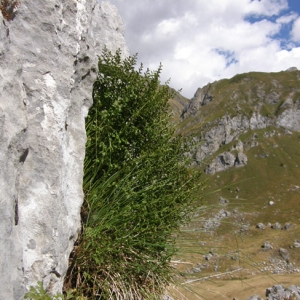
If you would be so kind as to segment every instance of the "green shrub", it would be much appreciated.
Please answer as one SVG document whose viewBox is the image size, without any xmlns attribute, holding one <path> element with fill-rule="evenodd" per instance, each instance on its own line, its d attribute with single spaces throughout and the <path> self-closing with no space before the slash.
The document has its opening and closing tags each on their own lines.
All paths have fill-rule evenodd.
<svg viewBox="0 0 300 300">
<path fill-rule="evenodd" d="M 82 294 L 93 299 L 156 299 L 162 294 L 166 286 L 172 279 L 172 270 L 169 263 L 175 251 L 173 233 L 187 218 L 194 202 L 199 173 L 187 168 L 188 160 L 184 154 L 187 150 L 185 140 L 180 136 L 175 136 L 168 112 L 168 100 L 172 96 L 168 85 L 161 85 L 159 80 L 161 65 L 156 72 L 144 71 L 142 66 L 136 71 L 136 56 L 122 60 L 120 50 L 114 55 L 105 49 L 99 60 L 99 73 L 93 89 L 93 104 L 86 121 L 87 138 L 84 177 L 85 202 L 82 213 L 84 222 L 83 233 L 73 254 L 65 286 L 80 289 Z"/>
<path fill-rule="evenodd" d="M 62 295 L 58 295 L 54 297 L 52 297 L 44 290 L 42 282 L 38 282 L 37 286 L 35 287 L 31 287 L 29 292 L 25 294 L 24 299 L 27 300 L 33 300 L 31 299 L 38 300 L 52 300 L 52 298 L 56 299 L 59 297 L 61 298 Z"/>
<path fill-rule="evenodd" d="M 75 296 L 73 296 L 73 291 L 68 291 L 65 296 L 59 293 L 53 296 L 49 295 L 45 289 L 44 290 L 43 284 L 42 282 L 38 282 L 37 285 L 38 286 L 32 287 L 31 286 L 29 292 L 25 294 L 24 299 L 27 300 L 58 300 L 63 299 L 68 300 L 75 299 Z M 78 298 L 76 297 L 76 299 L 80 299 Z"/>
</svg>

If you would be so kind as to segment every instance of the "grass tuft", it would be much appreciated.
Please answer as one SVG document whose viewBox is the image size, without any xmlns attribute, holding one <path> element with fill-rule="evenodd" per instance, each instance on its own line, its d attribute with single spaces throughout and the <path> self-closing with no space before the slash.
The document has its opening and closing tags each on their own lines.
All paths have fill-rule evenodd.
<svg viewBox="0 0 300 300">
<path fill-rule="evenodd" d="M 184 154 L 187 150 L 186 141 L 180 136 L 175 136 L 168 111 L 168 101 L 172 96 L 170 88 L 166 85 L 161 85 L 159 79 L 161 65 L 156 72 L 144 71 L 142 65 L 136 70 L 136 56 L 122 60 L 120 50 L 114 54 L 105 49 L 99 60 L 99 74 L 94 86 L 93 96 L 94 102 L 86 122 L 87 140 L 84 170 L 84 181 L 85 201 L 82 212 L 84 222 L 82 234 L 72 255 L 69 271 L 65 283 L 65 289 L 75 288 L 89 299 L 159 299 L 167 286 L 172 280 L 173 270 L 170 261 L 176 251 L 174 232 L 183 223 L 187 221 L 196 198 L 195 191 L 203 186 L 199 181 L 199 171 L 187 169 L 188 159 Z"/>
</svg>

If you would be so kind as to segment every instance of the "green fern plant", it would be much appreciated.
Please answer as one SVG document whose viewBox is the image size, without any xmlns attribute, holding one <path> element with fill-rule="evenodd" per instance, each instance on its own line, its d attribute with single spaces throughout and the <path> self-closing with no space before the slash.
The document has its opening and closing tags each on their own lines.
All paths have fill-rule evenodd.
<svg viewBox="0 0 300 300">
<path fill-rule="evenodd" d="M 53 296 L 48 294 L 46 290 L 44 289 L 43 284 L 42 282 L 38 282 L 36 286 L 35 287 L 31 286 L 29 292 L 25 294 L 24 299 L 25 300 L 65 300 L 80 299 L 84 300 L 84 298 L 75 298 L 75 294 L 74 296 L 72 289 L 65 293 L 67 294 L 64 296 L 63 294 L 57 293 L 57 294 Z"/>
<path fill-rule="evenodd" d="M 55 295 L 57 296 L 52 296 L 47 293 L 43 286 L 43 284 L 42 282 L 38 282 L 36 287 L 31 286 L 29 292 L 25 294 L 24 299 L 27 300 L 46 300 L 59 299 L 63 299 L 63 295 L 59 294 Z"/>
</svg>

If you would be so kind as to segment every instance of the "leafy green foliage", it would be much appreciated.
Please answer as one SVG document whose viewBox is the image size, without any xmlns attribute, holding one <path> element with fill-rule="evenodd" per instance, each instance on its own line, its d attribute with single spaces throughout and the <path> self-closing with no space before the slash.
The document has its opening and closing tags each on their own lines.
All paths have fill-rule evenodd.
<svg viewBox="0 0 300 300">
<path fill-rule="evenodd" d="M 36 287 L 31 287 L 29 292 L 25 294 L 24 299 L 45 300 L 52 300 L 52 297 L 45 291 L 43 287 L 43 283 L 39 281 Z M 57 296 L 60 297 L 60 295 Z"/>
<path fill-rule="evenodd" d="M 54 296 L 49 295 L 45 289 L 44 290 L 43 283 L 38 281 L 37 286 L 33 287 L 30 287 L 30 291 L 29 292 L 25 294 L 24 299 L 27 300 L 50 300 L 63 299 L 67 300 L 76 299 L 74 298 L 73 297 L 73 293 L 71 290 L 66 293 L 66 296 L 63 295 L 59 293 Z"/>
<path fill-rule="evenodd" d="M 199 172 L 187 168 L 188 162 L 185 155 L 187 144 L 182 137 L 174 135 L 174 129 L 171 124 L 168 112 L 168 101 L 172 95 L 167 85 L 160 85 L 159 79 L 161 67 L 155 72 L 143 71 L 143 66 L 136 70 L 136 56 L 122 60 L 120 50 L 114 55 L 105 49 L 99 60 L 99 71 L 93 92 L 93 104 L 86 122 L 87 138 L 84 183 L 86 199 L 83 211 L 85 221 L 83 234 L 74 253 L 66 285 L 80 287 L 84 295 L 96 299 L 157 299 L 172 278 L 172 270 L 169 264 L 171 258 L 175 251 L 173 232 L 187 219 L 195 198 Z"/>
</svg>

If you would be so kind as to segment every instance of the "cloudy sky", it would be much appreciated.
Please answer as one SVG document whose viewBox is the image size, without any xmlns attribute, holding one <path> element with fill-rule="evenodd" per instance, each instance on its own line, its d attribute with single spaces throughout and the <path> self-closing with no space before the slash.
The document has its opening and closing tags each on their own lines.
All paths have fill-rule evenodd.
<svg viewBox="0 0 300 300">
<path fill-rule="evenodd" d="M 160 61 L 163 65 L 163 70 L 161 78 L 163 82 L 171 78 L 170 86 L 178 89 L 182 88 L 182 94 L 190 99 L 198 88 L 210 82 L 224 78 L 229 78 L 238 73 L 253 71 L 276 72 L 295 66 L 300 70 L 300 0 L 108 0 L 117 7 L 125 25 L 126 31 L 125 36 L 131 55 L 138 53 L 139 62 L 143 62 L 144 66 L 154 70 L 158 68 Z"/>
</svg>

